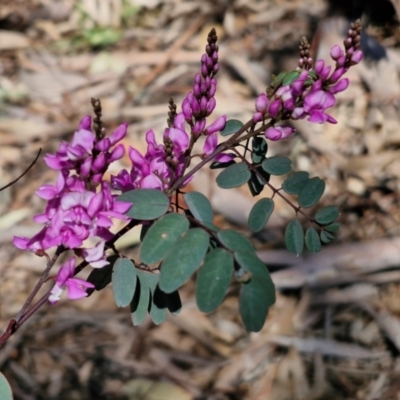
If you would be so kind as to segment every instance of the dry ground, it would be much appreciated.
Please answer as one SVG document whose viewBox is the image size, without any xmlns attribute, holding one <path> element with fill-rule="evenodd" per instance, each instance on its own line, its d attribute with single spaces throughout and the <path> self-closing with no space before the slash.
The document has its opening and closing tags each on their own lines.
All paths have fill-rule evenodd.
<svg viewBox="0 0 400 400">
<path fill-rule="evenodd" d="M 201 314 L 195 306 L 193 281 L 181 290 L 184 304 L 181 314 L 156 327 L 148 320 L 140 328 L 133 328 L 128 311 L 115 308 L 110 288 L 78 302 L 63 302 L 55 307 L 45 306 L 0 351 L 0 369 L 11 381 L 16 400 L 50 399 L 71 400 L 102 399 L 146 400 L 226 399 L 273 400 L 308 399 L 399 399 L 400 393 L 400 141 L 399 107 L 400 33 L 390 1 L 371 12 L 366 43 L 367 59 L 351 73 L 352 85 L 341 97 L 332 113 L 339 124 L 319 126 L 303 122 L 297 124 L 298 134 L 291 142 L 271 144 L 271 151 L 291 156 L 295 167 L 325 178 L 328 186 L 322 203 L 340 206 L 342 228 L 335 243 L 316 256 L 292 257 L 282 246 L 284 223 L 293 217 L 290 210 L 277 203 L 277 213 L 262 233 L 251 238 L 271 271 L 277 288 L 277 300 L 261 333 L 249 335 L 244 331 L 238 313 L 236 289 L 232 289 L 222 306 L 212 315 Z M 255 96 L 266 87 L 273 73 L 293 69 L 297 61 L 296 51 L 301 35 L 312 39 L 314 53 L 325 57 L 334 43 L 341 43 L 351 2 L 336 2 L 333 8 L 324 0 L 145 0 L 0 0 L 0 187 L 19 176 L 42 147 L 44 153 L 55 151 L 61 140 L 70 140 L 81 116 L 91 112 L 89 97 L 101 97 L 107 130 L 126 120 L 131 124 L 126 142 L 142 149 L 145 131 L 151 127 L 161 135 L 165 126 L 168 99 L 173 96 L 178 104 L 190 89 L 209 29 L 215 26 L 220 37 L 221 57 L 216 113 L 245 120 L 251 116 Z M 30 235 L 37 230 L 31 218 L 43 208 L 43 202 L 32 194 L 37 187 L 55 178 L 41 159 L 31 171 L 13 187 L 0 193 L 0 327 L 18 312 L 44 268 L 44 260 L 17 250 L 10 244 L 13 235 Z M 245 190 L 223 191 L 213 187 L 211 173 L 203 173 L 192 187 L 208 194 L 218 215 L 215 223 L 225 226 L 233 225 L 250 236 L 245 221 L 254 201 Z M 139 239 L 136 231 L 119 245 L 132 255 Z M 125 158 L 112 172 L 127 163 Z"/>
</svg>

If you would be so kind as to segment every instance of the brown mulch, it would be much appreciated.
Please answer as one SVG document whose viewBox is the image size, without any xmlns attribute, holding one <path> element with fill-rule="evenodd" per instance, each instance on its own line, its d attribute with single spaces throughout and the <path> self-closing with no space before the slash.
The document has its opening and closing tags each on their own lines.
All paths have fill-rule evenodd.
<svg viewBox="0 0 400 400">
<path fill-rule="evenodd" d="M 276 212 L 263 232 L 252 236 L 246 229 L 247 216 L 255 201 L 246 190 L 224 191 L 214 186 L 211 171 L 201 173 L 191 188 L 208 194 L 216 212 L 216 224 L 236 227 L 249 236 L 271 271 L 277 290 L 277 302 L 271 309 L 264 329 L 255 335 L 246 333 L 238 316 L 237 289 L 233 287 L 219 310 L 207 316 L 196 310 L 193 281 L 182 289 L 183 308 L 179 316 L 171 316 L 159 327 L 146 320 L 141 327 L 132 327 L 129 311 L 115 307 L 111 287 L 77 302 L 64 301 L 54 307 L 45 305 L 12 338 L 0 352 L 0 369 L 12 384 L 16 400 L 48 399 L 73 400 L 97 399 L 149 400 L 232 399 L 267 400 L 316 399 L 397 399 L 400 395 L 400 122 L 399 116 L 400 82 L 400 31 L 396 20 L 399 1 L 380 2 L 380 10 L 371 9 L 366 46 L 368 58 L 350 73 L 352 84 L 340 97 L 332 113 L 338 125 L 318 125 L 298 121 L 296 137 L 287 143 L 271 143 L 269 152 L 290 156 L 295 167 L 327 180 L 327 188 L 321 204 L 336 204 L 341 210 L 339 239 L 318 254 L 295 257 L 282 248 L 284 224 L 293 217 L 292 211 L 277 201 Z M 167 0 L 0 0 L 0 188 L 20 175 L 42 147 L 43 154 L 55 151 L 61 140 L 69 140 L 82 116 L 91 113 L 90 97 L 101 97 L 107 131 L 128 120 L 129 136 L 124 142 L 143 150 L 144 134 L 151 127 L 161 136 L 166 125 L 169 97 L 180 103 L 192 84 L 210 27 L 216 27 L 220 39 L 221 61 L 215 114 L 246 120 L 251 116 L 255 97 L 269 82 L 272 74 L 296 67 L 298 42 L 303 35 L 309 38 L 316 55 L 326 58 L 332 45 L 343 41 L 350 2 L 315 0 L 237 0 L 233 1 Z M 44 269 L 45 260 L 15 249 L 10 242 L 14 235 L 30 236 L 38 230 L 31 217 L 41 211 L 44 203 L 32 193 L 40 186 L 55 178 L 41 158 L 32 170 L 14 186 L 0 193 L 0 327 L 5 328 L 9 319 L 16 315 Z M 135 255 L 139 232 L 134 231 L 118 245 L 128 254 Z M 127 165 L 126 158 L 112 166 L 110 174 Z"/>
</svg>

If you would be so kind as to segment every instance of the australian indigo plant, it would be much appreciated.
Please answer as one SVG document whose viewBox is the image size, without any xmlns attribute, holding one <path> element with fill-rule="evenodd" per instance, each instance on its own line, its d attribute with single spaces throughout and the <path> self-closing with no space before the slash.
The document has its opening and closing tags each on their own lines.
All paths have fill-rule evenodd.
<svg viewBox="0 0 400 400">
<path fill-rule="evenodd" d="M 235 230 L 221 229 L 214 225 L 212 208 L 207 198 L 201 193 L 184 190 L 198 170 L 207 164 L 214 169 L 222 169 L 216 180 L 219 187 L 226 189 L 248 184 L 253 196 L 260 194 L 266 185 L 272 192 L 271 198 L 263 198 L 256 203 L 250 213 L 248 222 L 251 231 L 261 231 L 274 209 L 274 196 L 281 196 L 297 215 L 302 214 L 311 222 L 305 233 L 297 217 L 289 222 L 285 231 L 285 240 L 288 250 L 300 254 L 305 244 L 310 251 L 319 252 L 322 243 L 329 243 L 340 226 L 335 221 L 339 214 L 337 207 L 329 206 L 321 209 L 312 217 L 303 210 L 316 204 L 324 192 L 325 182 L 302 171 L 294 172 L 287 176 L 281 187 L 275 188 L 269 181 L 271 175 L 284 175 L 291 172 L 291 160 L 281 156 L 267 157 L 268 140 L 275 141 L 289 138 L 296 132 L 288 123 L 292 120 L 307 118 L 312 123 L 337 123 L 326 111 L 336 103 L 335 95 L 348 87 L 349 80 L 343 76 L 349 68 L 361 61 L 360 38 L 361 24 L 358 20 L 350 27 L 342 49 L 336 44 L 330 54 L 335 63 L 333 70 L 320 59 L 314 64 L 309 51 L 310 46 L 305 39 L 301 40 L 299 66 L 293 71 L 275 76 L 266 91 L 256 98 L 253 118 L 245 123 L 222 116 L 210 123 L 209 118 L 216 106 L 217 74 L 219 70 L 217 36 L 213 28 L 209 34 L 205 53 L 202 57 L 200 73 L 195 76 L 192 90 L 183 101 L 179 113 L 172 99 L 169 104 L 168 125 L 163 136 L 163 143 L 157 143 L 153 129 L 146 132 L 147 150 L 144 155 L 131 146 L 128 151 L 132 165 L 130 171 L 122 170 L 108 182 L 103 178 L 109 164 L 123 157 L 125 150 L 120 142 L 126 135 L 129 124 L 123 123 L 109 137 L 105 136 L 101 120 L 101 106 L 99 100 L 92 99 L 95 116 L 94 122 L 88 115 L 83 118 L 70 143 L 62 142 L 55 155 L 46 155 L 45 160 L 48 167 L 59 172 L 55 185 L 44 185 L 35 193 L 47 202 L 44 212 L 33 219 L 44 226 L 33 238 L 14 237 L 14 246 L 47 258 L 47 267 L 35 288 L 18 315 L 11 320 L 0 340 L 0 346 L 35 312 L 48 300 L 55 305 L 65 289 L 68 299 L 80 299 L 112 283 L 116 304 L 121 307 L 129 306 L 134 326 L 141 324 L 148 312 L 155 324 L 163 323 L 167 312 L 178 313 L 181 307 L 178 290 L 197 270 L 196 295 L 198 307 L 205 312 L 211 312 L 222 302 L 233 277 L 241 285 L 239 304 L 240 314 L 247 331 L 258 331 L 263 327 L 269 307 L 275 302 L 274 286 L 268 271 L 247 238 Z M 114 246 L 117 240 L 137 225 L 141 226 L 140 260 L 129 260 Z M 54 278 L 48 274 L 60 255 L 66 252 L 71 255 Z M 200 162 L 193 166 L 194 146 L 199 139 L 205 139 Z M 33 305 L 33 299 L 47 280 L 54 280 L 53 287 Z M 126 226 L 114 235 L 110 232 L 114 219 L 126 221 Z M 78 273 L 89 266 L 93 269 L 86 281 L 77 277 Z M 92 248 L 86 245 L 88 238 L 97 242 Z M 297 204 L 293 203 L 288 195 L 297 197 Z M 55 247 L 52 257 L 47 252 Z M 181 196 L 187 206 L 182 207 Z"/>
</svg>

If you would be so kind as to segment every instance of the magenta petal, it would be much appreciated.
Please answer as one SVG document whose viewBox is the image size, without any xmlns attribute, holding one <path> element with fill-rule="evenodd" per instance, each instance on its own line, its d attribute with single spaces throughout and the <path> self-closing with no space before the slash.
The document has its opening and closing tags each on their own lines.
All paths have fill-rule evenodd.
<svg viewBox="0 0 400 400">
<path fill-rule="evenodd" d="M 86 289 L 87 288 L 92 288 L 96 287 L 93 284 L 83 280 L 75 278 L 71 278 L 64 284 L 67 286 L 68 290 L 68 298 L 72 300 L 79 299 L 87 296 Z"/>
<path fill-rule="evenodd" d="M 130 147 L 128 153 L 129 151 L 129 157 L 133 164 L 139 166 L 137 165 L 142 165 L 145 161 L 144 157 L 143 157 L 139 151 L 134 148 Z"/>
<path fill-rule="evenodd" d="M 74 133 L 73 139 L 71 143 L 71 147 L 81 146 L 87 153 L 90 153 L 93 147 L 94 139 L 95 141 L 95 135 L 90 131 L 85 129 L 81 129 L 78 131 Z"/>
<path fill-rule="evenodd" d="M 101 191 L 94 196 L 93 197 L 90 202 L 87 210 L 89 215 L 92 217 L 93 217 L 103 208 L 104 204 L 103 205 L 104 200 L 104 196 L 102 191 Z"/>
<path fill-rule="evenodd" d="M 321 59 L 319 60 L 315 63 L 315 71 L 317 75 L 320 75 L 323 70 L 325 66 L 324 60 Z"/>
<path fill-rule="evenodd" d="M 313 111 L 310 113 L 310 117 L 308 119 L 309 122 L 320 123 L 322 123 L 326 121 L 325 116 L 326 114 L 322 113 L 324 112 L 317 111 Z"/>
<path fill-rule="evenodd" d="M 57 194 L 57 192 L 54 186 L 52 185 L 45 185 L 41 187 L 35 192 L 40 198 L 47 200 L 53 199 Z"/>
<path fill-rule="evenodd" d="M 91 128 L 91 120 L 92 120 L 91 116 L 87 115 L 81 119 L 81 120 L 79 124 L 79 129 L 90 130 Z"/>
<path fill-rule="evenodd" d="M 51 293 L 48 299 L 51 304 L 53 305 L 60 300 L 63 289 L 56 284 L 55 284 L 50 293 Z"/>
<path fill-rule="evenodd" d="M 224 129 L 226 124 L 226 119 L 227 119 L 226 115 L 225 115 L 218 117 L 213 123 L 206 128 L 205 132 L 209 134 L 212 134 L 216 132 L 220 131 Z"/>
<path fill-rule="evenodd" d="M 108 161 L 111 162 L 118 160 L 122 158 L 125 152 L 125 149 L 123 144 L 119 144 L 114 148 Z"/>
<path fill-rule="evenodd" d="M 334 94 L 341 92 L 347 89 L 349 85 L 349 80 L 348 78 L 344 78 L 337 82 L 336 84 L 329 88 L 329 91 Z"/>
<path fill-rule="evenodd" d="M 73 257 L 63 264 L 58 272 L 56 280 L 57 285 L 61 287 L 64 285 L 67 280 L 74 276 L 75 266 L 75 258 Z"/>
<path fill-rule="evenodd" d="M 131 208 L 132 204 L 132 203 L 121 201 L 114 201 L 113 208 L 113 210 L 119 213 L 123 214 L 125 213 Z"/>
<path fill-rule="evenodd" d="M 214 157 L 214 160 L 221 163 L 224 163 L 232 161 L 235 157 L 235 155 L 231 153 L 225 154 L 227 153 L 220 153 Z"/>
<path fill-rule="evenodd" d="M 281 139 L 282 135 L 282 132 L 274 127 L 269 127 L 265 132 L 265 137 L 271 140 L 275 141 Z"/>
<path fill-rule="evenodd" d="M 265 93 L 261 93 L 257 98 L 255 103 L 255 107 L 257 111 L 264 114 L 266 112 L 268 105 L 269 102 L 267 97 Z"/>
<path fill-rule="evenodd" d="M 279 111 L 281 104 L 280 100 L 276 100 L 270 104 L 268 109 L 269 115 L 273 118 L 275 118 L 277 115 Z"/>
<path fill-rule="evenodd" d="M 27 250 L 29 241 L 29 239 L 25 237 L 22 237 L 14 236 L 13 241 L 14 246 L 22 250 Z"/>
<path fill-rule="evenodd" d="M 153 174 L 151 174 L 142 179 L 141 184 L 141 188 L 147 188 L 162 189 L 162 183 L 160 179 L 160 178 Z"/>
<path fill-rule="evenodd" d="M 183 153 L 188 147 L 189 143 L 189 139 L 188 134 L 184 131 L 180 129 L 171 127 L 170 129 L 169 127 L 169 137 L 172 141 L 174 144 L 174 149 L 178 150 L 179 153 Z"/>
<path fill-rule="evenodd" d="M 49 168 L 53 169 L 58 170 L 62 169 L 62 165 L 59 159 L 59 158 L 54 155 L 49 154 L 44 157 L 44 160 Z"/>
<path fill-rule="evenodd" d="M 182 112 L 178 114 L 177 114 L 174 119 L 174 127 L 182 130 L 185 131 L 185 116 Z"/>
<path fill-rule="evenodd" d="M 125 137 L 127 133 L 128 123 L 126 122 L 124 122 L 110 135 L 109 140 L 112 146 L 113 145 L 114 145 Z"/>
<path fill-rule="evenodd" d="M 203 148 L 203 152 L 205 155 L 209 155 L 216 149 L 218 142 L 217 134 L 215 133 L 210 133 L 212 134 L 208 135 L 205 141 Z"/>
<path fill-rule="evenodd" d="M 343 55 L 343 52 L 339 45 L 334 45 L 331 49 L 330 54 L 331 58 L 336 61 L 340 57 Z"/>
</svg>

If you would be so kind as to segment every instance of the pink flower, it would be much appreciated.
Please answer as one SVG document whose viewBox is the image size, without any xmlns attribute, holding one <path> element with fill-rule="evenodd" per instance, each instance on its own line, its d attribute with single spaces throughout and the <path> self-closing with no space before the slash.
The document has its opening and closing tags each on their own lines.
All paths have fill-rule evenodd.
<svg viewBox="0 0 400 400">
<path fill-rule="evenodd" d="M 278 126 L 276 127 L 272 127 L 268 128 L 265 132 L 265 137 L 268 139 L 275 141 L 288 138 L 294 134 L 295 130 L 295 129 L 291 127 L 287 126 Z"/>
<path fill-rule="evenodd" d="M 67 295 L 69 299 L 73 300 L 82 298 L 87 296 L 86 288 L 94 288 L 93 284 L 86 281 L 80 279 L 74 278 L 75 266 L 75 258 L 71 258 L 61 267 L 57 275 L 56 279 L 56 283 L 51 291 L 49 298 L 50 303 L 53 304 L 60 300 L 61 295 L 64 289 L 67 289 Z"/>
<path fill-rule="evenodd" d="M 335 119 L 329 115 L 325 113 L 325 110 L 335 105 L 336 101 L 332 93 L 321 90 L 317 90 L 308 94 L 304 100 L 304 111 L 310 115 L 308 121 L 318 123 L 322 123 L 327 121 L 331 123 L 336 123 Z"/>
<path fill-rule="evenodd" d="M 106 254 L 104 250 L 105 241 L 99 241 L 93 248 L 87 249 L 79 249 L 76 253 L 83 258 L 94 268 L 102 268 L 110 263 L 106 259 L 105 261 Z"/>
</svg>

